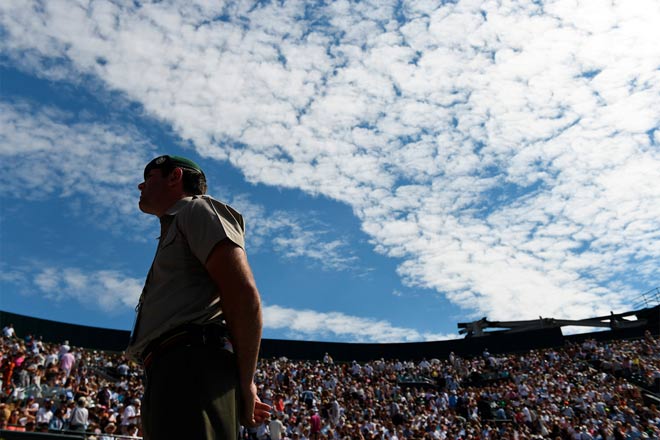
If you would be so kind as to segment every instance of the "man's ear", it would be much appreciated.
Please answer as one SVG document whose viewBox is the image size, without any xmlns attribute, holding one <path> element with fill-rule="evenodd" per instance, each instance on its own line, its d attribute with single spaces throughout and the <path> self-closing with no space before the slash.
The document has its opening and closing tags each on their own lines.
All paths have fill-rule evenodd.
<svg viewBox="0 0 660 440">
<path fill-rule="evenodd" d="M 168 176 L 168 183 L 172 185 L 175 185 L 182 181 L 183 171 L 181 168 L 177 167 L 172 170 Z"/>
</svg>

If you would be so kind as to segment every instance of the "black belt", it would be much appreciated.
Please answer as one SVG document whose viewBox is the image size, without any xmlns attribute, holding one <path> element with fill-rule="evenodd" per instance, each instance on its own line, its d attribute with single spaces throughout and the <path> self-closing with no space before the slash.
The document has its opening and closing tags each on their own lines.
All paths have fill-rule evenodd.
<svg viewBox="0 0 660 440">
<path fill-rule="evenodd" d="M 229 332 L 225 327 L 219 325 L 209 324 L 207 325 L 186 325 L 167 332 L 149 344 L 142 354 L 141 358 L 145 369 L 149 367 L 154 359 L 170 349 L 181 346 L 215 346 L 221 348 L 230 349 Z"/>
</svg>

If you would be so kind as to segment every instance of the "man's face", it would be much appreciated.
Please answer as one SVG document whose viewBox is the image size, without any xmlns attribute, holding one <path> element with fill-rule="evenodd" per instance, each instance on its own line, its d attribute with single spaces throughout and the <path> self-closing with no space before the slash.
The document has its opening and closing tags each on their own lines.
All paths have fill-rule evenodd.
<svg viewBox="0 0 660 440">
<path fill-rule="evenodd" d="M 145 181 L 139 184 L 137 188 L 141 191 L 139 202 L 139 206 L 140 210 L 148 214 L 158 215 L 161 213 L 163 202 L 165 201 L 168 187 L 167 184 L 167 178 L 163 177 L 161 169 L 153 169 L 146 175 Z"/>
</svg>

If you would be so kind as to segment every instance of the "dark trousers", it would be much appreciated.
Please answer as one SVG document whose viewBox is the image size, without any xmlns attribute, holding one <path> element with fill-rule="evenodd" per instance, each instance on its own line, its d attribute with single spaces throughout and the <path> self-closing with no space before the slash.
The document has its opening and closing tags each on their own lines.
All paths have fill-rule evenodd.
<svg viewBox="0 0 660 440">
<path fill-rule="evenodd" d="M 239 434 L 239 404 L 238 373 L 234 354 L 222 349 L 208 346 L 183 346 L 171 348 L 154 359 L 146 372 L 146 385 L 142 411 L 143 433 L 145 440 L 185 439 L 236 440 Z"/>
</svg>

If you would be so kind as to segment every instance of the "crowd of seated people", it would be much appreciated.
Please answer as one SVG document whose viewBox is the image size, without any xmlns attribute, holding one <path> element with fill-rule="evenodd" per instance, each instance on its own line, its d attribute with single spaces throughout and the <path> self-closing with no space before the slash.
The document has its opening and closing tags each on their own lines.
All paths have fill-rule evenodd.
<svg viewBox="0 0 660 440">
<path fill-rule="evenodd" d="M 319 360 L 296 361 L 283 358 L 260 361 L 255 380 L 262 400 L 274 406 L 271 421 L 256 428 L 243 430 L 242 438 L 263 440 L 296 439 L 391 439 L 560 439 L 579 440 L 660 438 L 660 409 L 642 394 L 660 383 L 660 341 L 648 333 L 643 339 L 600 342 L 589 340 L 557 348 L 502 355 L 491 354 L 486 350 L 479 356 L 467 358 L 451 354 L 448 358 L 413 361 L 385 359 L 364 363 L 335 363 L 329 354 Z M 30 335 L 20 338 L 5 326 L 2 339 L 0 429 L 35 431 L 83 431 L 96 439 L 109 440 L 115 436 L 140 437 L 140 400 L 143 390 L 141 368 L 122 355 L 71 347 L 68 343 L 50 344 Z"/>
<path fill-rule="evenodd" d="M 0 429 L 18 431 L 57 432 L 69 433 L 80 432 L 95 434 L 96 439 L 109 440 L 119 435 L 139 438 L 139 409 L 143 388 L 140 371 L 121 354 L 71 347 L 67 340 L 60 344 L 45 343 L 41 338 L 30 335 L 20 338 L 16 336 L 12 326 L 4 327 L 0 347 Z"/>
</svg>

